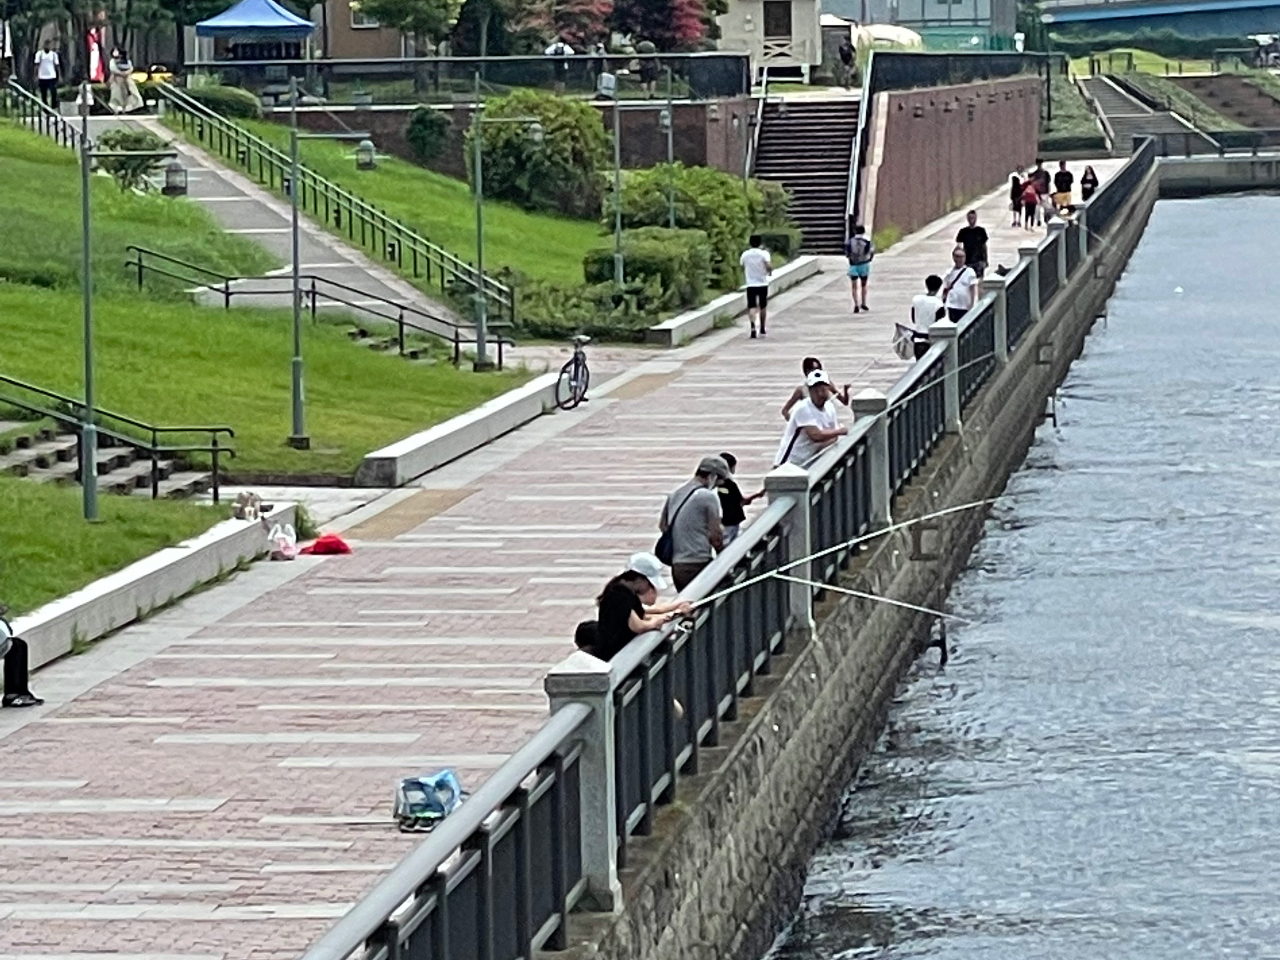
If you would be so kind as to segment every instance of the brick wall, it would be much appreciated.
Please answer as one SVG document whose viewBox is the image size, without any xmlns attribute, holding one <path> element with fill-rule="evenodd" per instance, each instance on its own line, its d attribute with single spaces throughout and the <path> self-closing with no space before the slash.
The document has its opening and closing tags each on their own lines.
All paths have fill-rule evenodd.
<svg viewBox="0 0 1280 960">
<path fill-rule="evenodd" d="M 1033 165 L 1038 137 L 1041 83 L 1033 77 L 877 94 L 873 107 L 863 212 L 874 233 L 891 226 L 905 235 L 1007 182 L 1012 171 Z"/>
</svg>

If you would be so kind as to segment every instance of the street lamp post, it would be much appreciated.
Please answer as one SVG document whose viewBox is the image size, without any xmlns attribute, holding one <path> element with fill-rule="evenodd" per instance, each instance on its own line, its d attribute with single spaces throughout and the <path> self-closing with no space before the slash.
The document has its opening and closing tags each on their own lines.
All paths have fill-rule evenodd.
<svg viewBox="0 0 1280 960">
<path fill-rule="evenodd" d="M 621 157 L 620 149 L 621 129 L 620 119 L 621 104 L 615 91 L 613 111 L 614 204 L 615 208 L 614 227 L 614 279 L 615 293 L 620 296 L 624 286 L 625 272 L 622 248 L 622 214 Z"/>
<path fill-rule="evenodd" d="M 668 227 L 674 230 L 676 226 L 676 216 L 674 175 L 674 112 L 673 89 L 673 75 L 671 67 L 667 65 L 666 70 L 667 103 L 662 116 L 662 125 L 665 129 L 666 135 L 666 159 L 668 170 L 667 196 L 668 200 Z"/>
</svg>

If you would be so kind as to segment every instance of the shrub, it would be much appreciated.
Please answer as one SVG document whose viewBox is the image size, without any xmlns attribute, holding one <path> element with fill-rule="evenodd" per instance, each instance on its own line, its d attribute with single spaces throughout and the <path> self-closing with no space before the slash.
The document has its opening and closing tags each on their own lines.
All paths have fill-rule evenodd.
<svg viewBox="0 0 1280 960">
<path fill-rule="evenodd" d="M 451 127 L 449 119 L 442 113 L 428 107 L 419 107 L 414 111 L 406 128 L 405 138 L 419 163 L 428 164 L 439 156 L 447 146 Z"/>
<path fill-rule="evenodd" d="M 761 237 L 764 248 L 789 260 L 798 254 L 802 239 L 801 231 L 797 228 L 791 227 L 769 227 L 756 230 Z"/>
<path fill-rule="evenodd" d="M 712 250 L 713 274 L 717 287 L 728 288 L 736 287 L 738 278 L 737 255 L 745 247 L 752 232 L 776 226 L 789 226 L 785 219 L 785 190 L 775 184 L 764 186 L 758 181 L 748 181 L 745 189 L 741 178 L 707 167 L 688 167 L 676 162 L 629 173 L 624 181 L 622 193 L 622 211 L 624 228 L 662 226 L 668 224 L 668 190 L 674 191 L 677 227 L 702 231 L 707 234 Z M 611 210 L 605 224 L 611 225 Z M 767 222 L 765 216 L 781 222 Z"/>
<path fill-rule="evenodd" d="M 1181 34 L 1171 29 L 1153 29 L 1146 27 L 1130 32 L 1115 32 L 1101 33 L 1078 28 L 1074 31 L 1055 31 L 1049 35 L 1055 51 L 1073 58 L 1096 53 L 1103 53 L 1118 48 L 1135 48 L 1148 51 L 1170 59 L 1209 59 L 1218 48 L 1238 48 L 1245 45 L 1240 37 L 1195 37 Z"/>
<path fill-rule="evenodd" d="M 100 157 L 97 161 L 100 167 L 114 177 L 122 190 L 138 189 L 144 186 L 147 178 L 160 167 L 163 157 L 140 155 L 138 156 Z M 104 132 L 99 138 L 97 145 L 111 151 L 130 151 L 158 153 L 167 149 L 166 143 L 154 134 L 142 129 L 116 128 Z"/>
<path fill-rule="evenodd" d="M 711 249 L 706 233 L 699 230 L 685 230 L 660 227 L 647 227 L 624 232 L 622 239 L 626 280 L 643 285 L 656 282 L 661 292 L 661 306 L 668 309 L 692 307 L 700 302 L 710 281 L 711 263 Z M 614 247 L 611 243 L 589 251 L 584 258 L 584 278 L 588 285 L 612 283 Z"/>
<path fill-rule="evenodd" d="M 597 339 L 618 342 L 643 342 L 646 330 L 662 319 L 661 301 L 662 295 L 655 279 L 646 284 L 632 284 L 627 287 L 620 302 L 615 304 L 615 293 L 612 282 L 585 286 L 569 287 L 538 281 L 521 289 L 519 328 L 530 336 L 563 339 L 581 332 Z"/>
<path fill-rule="evenodd" d="M 609 163 L 610 143 L 596 108 L 584 102 L 525 89 L 502 98 L 487 101 L 484 113 L 487 119 L 536 119 L 543 131 L 542 143 L 534 142 L 525 123 L 493 123 L 481 125 L 484 190 L 486 196 L 511 201 L 527 209 L 562 213 L 575 217 L 591 218 L 599 214 L 604 184 L 600 172 Z M 471 130 L 467 134 L 467 162 L 473 186 L 476 171 L 472 170 Z"/>
<path fill-rule="evenodd" d="M 206 85 L 188 88 L 184 91 L 189 97 L 216 113 L 228 118 L 261 119 L 263 112 L 260 100 L 249 91 L 236 87 Z"/>
<path fill-rule="evenodd" d="M 1102 133 L 1097 134 L 1053 134 L 1042 136 L 1039 141 L 1038 152 L 1043 156 L 1050 156 L 1055 154 L 1097 151 L 1106 152 L 1106 141 Z"/>
</svg>

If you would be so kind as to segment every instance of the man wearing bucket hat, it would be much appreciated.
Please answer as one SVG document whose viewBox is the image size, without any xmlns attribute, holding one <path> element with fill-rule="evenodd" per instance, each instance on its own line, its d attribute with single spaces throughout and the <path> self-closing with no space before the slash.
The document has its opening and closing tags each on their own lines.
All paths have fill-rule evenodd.
<svg viewBox="0 0 1280 960">
<path fill-rule="evenodd" d="M 598 598 L 598 620 L 579 623 L 574 641 L 579 648 L 603 660 L 609 660 L 637 635 L 657 629 L 674 617 L 686 614 L 692 609 L 688 602 L 657 603 L 657 592 L 667 587 L 662 564 L 654 554 L 642 552 L 631 556 L 626 570 L 609 581 Z"/>
<path fill-rule="evenodd" d="M 717 485 L 731 475 L 727 464 L 720 456 L 708 456 L 701 460 L 693 477 L 670 494 L 664 504 L 659 521 L 659 528 L 662 533 L 654 552 L 658 559 L 672 567 L 672 579 L 677 590 L 683 590 L 711 561 L 714 554 L 724 546 L 718 495 L 715 491 Z"/>
<path fill-rule="evenodd" d="M 808 398 L 793 406 L 775 461 L 775 466 L 787 463 L 805 466 L 816 457 L 821 450 L 848 432 L 846 427 L 840 427 L 834 400 L 835 388 L 824 370 L 819 368 L 810 372 L 806 379 Z"/>
</svg>

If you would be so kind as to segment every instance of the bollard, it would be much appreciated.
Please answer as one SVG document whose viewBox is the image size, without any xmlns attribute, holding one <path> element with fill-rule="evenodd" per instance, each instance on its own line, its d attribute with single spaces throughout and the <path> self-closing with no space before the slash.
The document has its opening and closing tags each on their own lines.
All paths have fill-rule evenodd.
<svg viewBox="0 0 1280 960">
<path fill-rule="evenodd" d="M 615 739 L 614 706 L 609 664 L 581 651 L 577 651 L 553 667 L 544 679 L 544 688 L 549 698 L 551 714 L 571 703 L 580 703 L 592 708 L 591 717 L 583 727 L 583 751 L 578 761 L 581 797 L 582 874 L 588 885 L 584 899 L 590 908 L 598 912 L 619 913 L 622 908 L 622 891 L 617 868 L 618 837 L 615 768 Z"/>
<path fill-rule="evenodd" d="M 794 464 L 781 464 L 764 477 L 764 487 L 770 504 L 784 497 L 791 497 L 796 503 L 788 519 L 786 558 L 788 564 L 809 556 L 811 551 L 810 496 L 810 477 L 806 470 Z M 806 626 L 811 638 L 816 632 L 816 623 L 813 617 L 813 589 L 805 583 L 790 582 L 789 587 L 791 608 L 797 621 Z M 811 564 L 806 561 L 790 569 L 790 575 L 801 580 L 812 580 Z"/>
<path fill-rule="evenodd" d="M 1018 251 L 1020 259 L 1028 262 L 1027 271 L 1030 294 L 1029 298 L 1031 323 L 1037 322 L 1041 316 L 1039 286 L 1039 247 L 1032 245 L 1019 246 Z"/>
<path fill-rule="evenodd" d="M 1061 290 L 1065 284 L 1067 278 L 1065 237 L 1066 225 L 1065 221 L 1055 220 L 1048 225 L 1048 236 L 1051 243 L 1055 244 L 1057 277 L 1058 281 L 1056 289 Z"/>
<path fill-rule="evenodd" d="M 850 408 L 859 422 L 867 417 L 874 417 L 873 422 L 867 433 L 869 464 L 870 508 L 870 520 L 872 529 L 881 529 L 891 524 L 891 508 L 892 492 L 889 462 L 888 437 L 887 398 L 884 392 L 868 387 L 851 399 Z"/>
<path fill-rule="evenodd" d="M 946 347 L 944 358 L 944 399 L 946 430 L 952 433 L 959 432 L 961 426 L 960 415 L 959 365 L 958 344 L 958 325 L 950 320 L 938 320 L 929 327 L 930 338 L 934 343 L 943 342 Z"/>
<path fill-rule="evenodd" d="M 995 358 L 1000 365 L 1008 361 L 1007 285 L 1007 277 L 1001 276 L 984 277 L 982 282 L 984 294 L 992 294 L 995 298 L 993 306 L 993 347 Z"/>
</svg>

